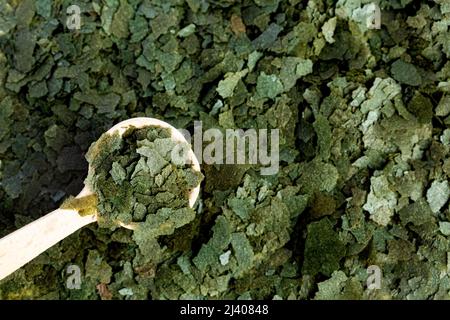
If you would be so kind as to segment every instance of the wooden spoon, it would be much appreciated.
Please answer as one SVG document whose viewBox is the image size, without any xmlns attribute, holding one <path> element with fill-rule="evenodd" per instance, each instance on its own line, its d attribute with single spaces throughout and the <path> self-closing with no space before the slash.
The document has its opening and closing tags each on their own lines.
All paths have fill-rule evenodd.
<svg viewBox="0 0 450 320">
<path fill-rule="evenodd" d="M 86 225 L 97 221 L 97 215 L 95 214 L 84 216 L 80 216 L 77 210 L 71 210 L 59 208 L 6 236 L 0 240 L 0 280 L 6 277 L 49 248 L 76 231 Z M 121 135 L 130 127 L 140 128 L 147 127 L 160 127 L 169 129 L 171 132 L 171 138 L 178 143 L 187 142 L 181 132 L 165 122 L 157 119 L 151 118 L 140 117 L 126 120 L 119 123 L 106 132 L 110 134 L 116 131 Z M 194 170 L 200 171 L 200 165 L 193 151 L 189 149 L 187 154 L 187 158 L 190 162 Z M 200 184 L 189 193 L 189 204 L 192 208 L 200 192 Z M 83 189 L 76 197 L 76 199 L 94 194 L 86 184 Z M 125 227 L 133 228 L 129 226 L 120 224 Z"/>
</svg>

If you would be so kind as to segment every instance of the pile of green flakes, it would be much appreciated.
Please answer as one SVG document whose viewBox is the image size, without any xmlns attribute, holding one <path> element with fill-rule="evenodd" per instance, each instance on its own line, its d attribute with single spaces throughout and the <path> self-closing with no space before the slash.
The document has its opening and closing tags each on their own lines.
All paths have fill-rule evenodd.
<svg viewBox="0 0 450 320">
<path fill-rule="evenodd" d="M 276 175 L 261 176 L 256 165 L 201 165 L 204 178 L 197 205 L 177 222 L 168 213 L 123 186 L 140 180 L 132 174 L 147 151 L 136 144 L 136 167 L 128 165 L 134 155 L 125 153 L 110 162 L 92 182 L 100 186 L 106 182 L 120 193 L 100 200 L 99 205 L 115 219 L 139 222 L 154 233 L 154 238 L 123 228 L 102 228 L 94 223 L 72 234 L 0 283 L 0 298 L 13 299 L 450 299 L 450 128 L 450 6 L 447 0 L 420 1 L 412 0 L 213 0 L 18 0 L 0 2 L 0 237 L 5 235 L 58 207 L 66 198 L 81 191 L 89 167 L 84 158 L 91 144 L 113 125 L 125 119 L 142 116 L 158 118 L 193 132 L 193 121 L 202 121 L 203 129 L 280 129 L 280 170 Z M 68 6 L 78 5 L 81 13 L 80 30 L 70 30 L 66 24 Z M 381 10 L 381 28 L 368 27 L 368 4 L 375 3 Z M 75 290 L 67 286 L 68 268 L 75 265 L 81 269 L 81 288 Z M 377 266 L 382 273 L 379 290 L 367 285 L 369 266 Z M 153 227 L 155 218 L 172 220 L 167 230 Z M 122 205 L 132 207 L 131 217 L 114 210 Z M 113 203 L 118 198 L 136 198 L 135 202 Z M 148 166 L 151 175 L 156 166 Z"/>
<path fill-rule="evenodd" d="M 195 216 L 194 210 L 189 207 L 189 195 L 193 189 L 199 185 L 203 175 L 195 170 L 183 160 L 178 164 L 172 153 L 178 150 L 175 148 L 181 145 L 173 140 L 169 129 L 151 127 L 140 129 L 130 127 L 121 136 L 117 131 L 111 134 L 105 133 L 88 150 L 86 157 L 90 166 L 90 170 L 85 182 L 91 189 L 97 197 L 98 224 L 102 227 L 113 227 L 122 224 L 129 225 L 136 222 L 140 222 L 138 230 L 142 229 L 150 237 L 172 234 L 174 229 L 182 226 L 192 221 Z"/>
</svg>

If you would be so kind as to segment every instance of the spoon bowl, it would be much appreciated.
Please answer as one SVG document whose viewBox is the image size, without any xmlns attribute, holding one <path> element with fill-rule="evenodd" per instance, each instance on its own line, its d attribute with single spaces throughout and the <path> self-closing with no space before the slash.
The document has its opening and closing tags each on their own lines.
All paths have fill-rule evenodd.
<svg viewBox="0 0 450 320">
<path fill-rule="evenodd" d="M 138 117 L 123 121 L 115 125 L 106 132 L 110 135 L 116 131 L 122 136 L 125 131 L 131 127 L 139 128 L 152 127 L 159 127 L 169 129 L 171 133 L 171 137 L 175 142 L 180 143 L 184 143 L 189 144 L 181 132 L 166 122 L 154 118 L 142 117 Z M 190 148 L 187 153 L 187 162 L 191 163 L 192 167 L 195 171 L 200 172 L 200 166 L 199 162 L 192 149 Z M 195 203 L 200 191 L 200 184 L 190 192 L 189 197 L 189 206 L 193 207 Z"/>
</svg>

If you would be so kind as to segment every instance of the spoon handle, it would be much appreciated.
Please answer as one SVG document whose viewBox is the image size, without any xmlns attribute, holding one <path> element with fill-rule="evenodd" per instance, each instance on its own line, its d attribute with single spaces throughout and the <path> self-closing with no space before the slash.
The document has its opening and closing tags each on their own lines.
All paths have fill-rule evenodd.
<svg viewBox="0 0 450 320">
<path fill-rule="evenodd" d="M 82 227 L 97 220 L 95 215 L 80 216 L 76 210 L 58 209 L 34 221 L 1 239 L 0 240 L 0 280 L 6 277 L 46 250 Z"/>
</svg>

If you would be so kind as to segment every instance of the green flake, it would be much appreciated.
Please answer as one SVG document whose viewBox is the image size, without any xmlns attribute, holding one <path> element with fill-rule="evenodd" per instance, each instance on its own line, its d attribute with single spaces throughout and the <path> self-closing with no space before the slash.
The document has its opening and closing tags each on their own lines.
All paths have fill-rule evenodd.
<svg viewBox="0 0 450 320">
<path fill-rule="evenodd" d="M 295 86 L 297 80 L 306 75 L 312 73 L 312 65 L 313 67 L 312 61 L 308 59 L 304 59 L 296 57 L 287 57 L 282 59 L 282 66 L 280 72 L 280 78 L 283 84 L 284 91 L 288 91 Z"/>
<path fill-rule="evenodd" d="M 14 175 L 9 178 L 4 178 L 2 181 L 2 186 L 5 191 L 11 199 L 15 199 L 19 197 L 22 192 L 22 184 L 23 174 L 16 174 L 18 175 Z"/>
<path fill-rule="evenodd" d="M 71 142 L 70 136 L 65 129 L 61 126 L 54 124 L 47 129 L 44 134 L 45 140 L 47 145 L 51 148 L 56 151 L 60 151 L 63 147 Z"/>
<path fill-rule="evenodd" d="M 226 266 L 229 262 L 230 257 L 231 255 L 231 251 L 229 250 L 227 251 L 221 255 L 220 254 L 219 258 L 221 265 Z M 450 235 L 450 231 L 449 229 L 449 233 Z"/>
<path fill-rule="evenodd" d="M 35 1 L 31 0 L 25 0 L 18 2 L 18 4 L 15 12 L 15 16 L 20 27 L 25 27 L 29 26 L 35 14 L 36 9 L 35 6 Z"/>
<path fill-rule="evenodd" d="M 148 25 L 148 21 L 143 17 L 139 15 L 136 15 L 134 19 L 129 22 L 129 30 L 132 35 L 130 42 L 134 43 L 142 41 L 148 33 L 149 29 Z"/>
<path fill-rule="evenodd" d="M 119 290 L 118 293 L 123 296 L 132 296 L 134 294 L 132 289 L 130 288 L 123 288 Z"/>
<path fill-rule="evenodd" d="M 86 278 L 93 280 L 95 282 L 105 283 L 105 284 L 110 282 L 112 275 L 112 269 L 105 260 L 104 261 L 100 253 L 96 250 L 90 250 L 87 259 L 85 269 L 86 267 L 86 275 L 85 273 Z"/>
<path fill-rule="evenodd" d="M 111 175 L 116 184 L 121 185 L 122 183 L 126 178 L 126 172 L 124 168 L 117 162 L 113 162 L 112 164 L 112 168 L 110 172 Z"/>
<path fill-rule="evenodd" d="M 234 252 L 236 258 L 241 271 L 244 271 L 251 267 L 253 262 L 254 256 L 253 248 L 244 233 L 240 232 L 241 233 L 233 233 L 231 236 L 231 242 Z"/>
<path fill-rule="evenodd" d="M 320 152 L 320 157 L 325 161 L 329 159 L 330 155 L 331 146 L 332 140 L 332 135 L 331 128 L 327 119 L 320 114 L 316 116 L 316 120 L 314 123 L 314 128 L 317 134 L 318 138 L 318 144 Z"/>
<path fill-rule="evenodd" d="M 41 81 L 31 86 L 29 91 L 30 97 L 35 98 L 39 98 L 44 96 L 48 93 L 48 89 L 45 81 Z"/>
<path fill-rule="evenodd" d="M 447 180 L 443 181 L 433 181 L 433 182 L 428 190 L 426 195 L 427 201 L 433 213 L 438 213 L 440 210 L 448 200 L 450 195 L 450 190 L 449 185 Z"/>
<path fill-rule="evenodd" d="M 143 221 L 145 217 L 147 214 L 147 209 L 145 205 L 141 203 L 137 202 L 134 207 L 133 216 L 133 220 L 136 221 Z"/>
<path fill-rule="evenodd" d="M 168 163 L 159 153 L 159 152 L 154 150 L 154 149 L 147 146 L 143 146 L 135 150 L 137 153 L 147 157 L 147 162 L 149 170 L 152 176 L 154 176 L 159 173 L 161 172 L 161 171 Z"/>
<path fill-rule="evenodd" d="M 37 0 L 35 4 L 36 8 L 36 13 L 47 19 L 48 19 L 51 17 L 52 9 L 52 1 L 50 0 Z"/>
<path fill-rule="evenodd" d="M 344 272 L 340 271 L 336 271 L 332 274 L 331 278 L 325 281 L 318 283 L 318 289 L 319 289 L 314 298 L 316 300 L 326 300 L 335 299 L 340 296 L 347 280 L 348 279 Z"/>
<path fill-rule="evenodd" d="M 231 240 L 231 226 L 229 222 L 225 217 L 221 216 L 217 217 L 216 222 L 213 228 L 213 236 L 209 242 L 213 248 L 215 248 L 218 250 L 222 250 L 226 248 L 229 244 Z"/>
<path fill-rule="evenodd" d="M 256 49 L 266 49 L 270 47 L 276 40 L 278 36 L 278 35 L 283 29 L 282 27 L 277 24 L 273 23 L 268 26 L 266 30 L 254 40 L 253 39 L 253 44 Z"/>
<path fill-rule="evenodd" d="M 305 245 L 303 270 L 304 274 L 313 275 L 320 273 L 324 275 L 329 276 L 335 271 L 339 269 L 339 262 L 345 254 L 345 245 L 340 241 L 339 236 L 333 229 L 333 225 L 327 217 L 317 222 L 310 223 L 307 228 L 307 236 Z"/>
<path fill-rule="evenodd" d="M 15 17 L 14 14 L 14 10 L 12 6 L 8 3 L 7 2 L 4 2 L 0 3 L 0 10 L 3 14 L 0 18 L 0 36 L 2 36 L 8 34 L 15 26 L 17 22 Z"/>
<path fill-rule="evenodd" d="M 433 219 L 433 215 L 428 204 L 423 197 L 417 201 L 403 208 L 399 212 L 399 216 L 402 223 L 404 225 L 411 223 L 417 226 L 419 226 L 432 221 Z"/>
<path fill-rule="evenodd" d="M 436 108 L 436 115 L 442 117 L 444 117 L 450 114 L 450 95 L 444 95 L 441 99 L 437 107 Z"/>
<path fill-rule="evenodd" d="M 172 52 L 162 52 L 158 53 L 157 58 L 159 62 L 163 68 L 167 73 L 170 73 L 176 70 L 181 62 L 182 62 L 183 58 L 178 52 L 174 51 Z"/>
<path fill-rule="evenodd" d="M 421 76 L 416 67 L 412 64 L 399 59 L 392 64 L 391 69 L 391 73 L 393 78 L 402 83 L 413 86 L 419 86 L 422 84 L 422 80 Z"/>
<path fill-rule="evenodd" d="M 225 111 L 219 114 L 219 125 L 223 128 L 228 129 L 235 128 L 234 116 L 232 110 L 227 110 L 229 111 Z"/>
<path fill-rule="evenodd" d="M 105 159 L 113 152 L 121 148 L 122 144 L 122 141 L 118 133 L 114 132 L 116 133 L 110 134 L 105 134 L 100 137 L 97 141 L 97 143 L 91 146 L 86 154 L 86 159 L 91 165 L 95 167 L 100 166 Z"/>
<path fill-rule="evenodd" d="M 153 147 L 165 160 L 169 161 L 171 158 L 171 153 L 177 144 L 176 142 L 175 142 L 170 138 L 156 138 L 153 142 Z M 189 148 L 189 145 L 183 144 L 182 144 L 184 148 Z M 180 145 L 180 144 L 179 142 L 178 145 Z"/>
<path fill-rule="evenodd" d="M 297 195 L 299 188 L 292 186 L 287 186 L 286 188 L 278 192 L 277 197 L 281 198 L 282 202 L 285 203 L 290 212 L 292 218 L 294 218 L 301 214 L 305 210 L 308 203 L 309 197 L 308 195 Z"/>
<path fill-rule="evenodd" d="M 276 75 L 272 74 L 270 75 L 266 75 L 263 71 L 258 77 L 257 82 L 256 91 L 259 97 L 264 98 L 268 98 L 273 99 L 284 90 L 283 85 Z"/>
<path fill-rule="evenodd" d="M 389 183 L 386 176 L 382 175 L 377 177 L 372 177 L 370 181 L 371 183 L 370 192 L 367 198 L 367 202 L 364 204 L 363 208 L 370 213 L 370 218 L 374 221 L 383 226 L 385 226 L 389 224 L 394 213 L 394 209 L 397 204 L 397 196 L 395 192 L 390 189 Z"/>
<path fill-rule="evenodd" d="M 216 261 L 216 253 L 214 249 L 209 245 L 207 244 L 203 244 L 198 254 L 193 260 L 193 262 L 198 269 L 203 272 L 205 272 L 208 266 L 212 265 L 217 262 Z"/>
<path fill-rule="evenodd" d="M 102 27 L 106 33 L 106 34 L 110 35 L 111 33 L 111 27 L 113 19 L 114 14 L 119 6 L 119 0 L 107 0 L 105 5 L 103 6 L 101 16 Z M 123 20 L 121 23 L 124 24 Z"/>
<path fill-rule="evenodd" d="M 324 163 L 317 159 L 316 159 L 302 166 L 302 174 L 299 179 L 299 184 L 304 192 L 309 194 L 318 191 L 329 191 L 333 190 L 336 185 L 339 175 L 337 169 L 332 165 L 328 163 Z"/>
<path fill-rule="evenodd" d="M 263 55 L 262 53 L 257 51 L 253 51 L 253 52 L 249 54 L 248 59 L 248 68 L 249 72 L 252 72 L 256 65 L 258 61 Z"/>
<path fill-rule="evenodd" d="M 446 236 L 450 236 L 450 222 L 439 222 L 439 229 L 442 234 Z"/>
<path fill-rule="evenodd" d="M 133 16 L 134 12 L 132 6 L 125 0 L 120 0 L 120 4 L 118 9 L 115 13 L 112 20 L 110 30 L 113 35 L 119 38 L 127 38 L 129 34 L 129 22 Z"/>
<path fill-rule="evenodd" d="M 228 73 L 226 74 L 224 79 L 220 81 L 217 87 L 217 91 L 222 97 L 223 98 L 227 98 L 233 96 L 233 92 L 239 81 L 241 79 L 248 73 L 248 69 L 244 69 L 244 70 L 234 73 Z"/>
<path fill-rule="evenodd" d="M 368 149 L 374 149 L 384 153 L 391 153 L 398 149 L 400 150 L 402 159 L 404 160 L 413 159 L 420 159 L 422 156 L 422 147 L 428 142 L 432 135 L 432 127 L 431 123 L 419 123 L 413 119 L 407 120 L 394 115 L 390 118 L 377 123 L 369 128 L 363 138 L 364 144 Z"/>
<path fill-rule="evenodd" d="M 337 19 L 335 16 L 324 23 L 322 27 L 322 32 L 326 41 L 329 43 L 334 43 L 335 41 L 333 37 L 335 31 L 337 20 Z"/>
<path fill-rule="evenodd" d="M 191 24 L 193 23 L 190 24 L 179 31 L 177 34 L 179 37 L 184 38 L 188 37 L 194 33 L 196 29 L 196 28 L 195 24 Z"/>
<path fill-rule="evenodd" d="M 165 13 L 159 13 L 156 17 L 152 17 L 150 22 L 151 29 L 156 39 L 161 35 L 166 34 L 170 28 L 175 27 L 179 21 L 179 11 L 174 8 L 169 8 Z"/>
<path fill-rule="evenodd" d="M 448 146 L 450 146 L 450 129 L 446 129 L 445 131 L 444 129 L 442 136 L 441 134 L 440 141 L 441 141 L 443 145 Z"/>
<path fill-rule="evenodd" d="M 416 91 L 413 97 L 409 103 L 407 107 L 410 112 L 415 116 L 420 123 L 430 123 L 433 117 L 433 106 L 431 102 L 428 98 Z"/>
<path fill-rule="evenodd" d="M 401 86 L 396 83 L 393 79 L 389 78 L 384 79 L 376 78 L 374 82 L 367 95 L 368 99 L 362 103 L 361 107 L 361 111 L 364 113 L 381 108 L 387 101 L 393 99 L 401 93 Z"/>
<path fill-rule="evenodd" d="M 233 211 L 234 212 L 243 220 L 247 220 L 251 211 L 253 208 L 252 203 L 251 205 L 251 200 L 247 199 L 232 198 L 228 200 L 228 204 Z"/>
<path fill-rule="evenodd" d="M 300 78 L 311 73 L 312 73 L 313 69 L 312 70 L 313 65 L 312 61 L 308 59 L 306 59 L 298 62 L 296 69 L 296 76 Z"/>
<path fill-rule="evenodd" d="M 30 72 L 34 64 L 35 58 L 33 57 L 33 53 L 35 48 L 36 42 L 35 36 L 28 30 L 24 29 L 17 33 L 16 37 L 15 42 L 16 55 L 14 56 L 15 60 L 15 65 L 18 70 L 25 73 Z"/>
</svg>

